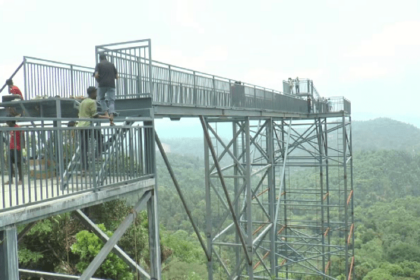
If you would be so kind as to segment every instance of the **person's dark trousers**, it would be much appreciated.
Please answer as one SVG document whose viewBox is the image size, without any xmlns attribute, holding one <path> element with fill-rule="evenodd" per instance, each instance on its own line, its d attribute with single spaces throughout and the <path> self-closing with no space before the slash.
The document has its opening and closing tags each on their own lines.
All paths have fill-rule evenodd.
<svg viewBox="0 0 420 280">
<path fill-rule="evenodd" d="M 10 157 L 9 166 L 11 173 L 11 175 L 12 181 L 15 177 L 15 170 L 14 166 L 17 165 L 19 179 L 21 182 L 23 178 L 22 173 L 22 154 L 21 150 L 11 149 L 10 152 Z"/>
<path fill-rule="evenodd" d="M 296 88 L 296 94 L 299 94 L 300 92 L 299 86 L 294 87 Z"/>
<path fill-rule="evenodd" d="M 92 129 L 87 129 L 85 130 L 81 130 L 80 133 L 81 158 L 82 164 L 82 169 L 84 170 L 88 170 L 89 166 L 89 161 L 88 157 L 90 136 L 93 134 L 95 139 L 97 143 L 96 157 L 100 157 L 102 153 L 103 147 L 103 135 L 102 135 L 100 130 L 96 130 L 92 133 Z"/>
</svg>

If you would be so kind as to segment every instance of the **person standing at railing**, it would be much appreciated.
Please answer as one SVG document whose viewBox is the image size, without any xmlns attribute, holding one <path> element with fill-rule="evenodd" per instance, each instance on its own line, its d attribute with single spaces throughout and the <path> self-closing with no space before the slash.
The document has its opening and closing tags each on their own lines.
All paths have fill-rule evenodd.
<svg viewBox="0 0 420 280">
<path fill-rule="evenodd" d="M 24 134 L 20 131 L 10 131 L 10 137 L 9 141 L 10 141 L 9 145 L 10 151 L 9 150 L 10 155 L 8 160 L 9 162 L 10 175 L 9 181 L 4 184 L 12 183 L 15 176 L 15 170 L 14 165 L 16 165 L 18 170 L 18 185 L 22 184 L 23 177 L 22 172 L 22 151 L 25 147 L 25 141 Z M 11 120 L 6 122 L 9 127 L 14 127 L 19 128 L 19 127 L 14 120 Z"/>
<path fill-rule="evenodd" d="M 289 77 L 288 81 L 290 94 L 293 94 L 293 85 L 294 87 L 293 83 L 293 79 L 292 79 Z"/>
<path fill-rule="evenodd" d="M 19 88 L 13 84 L 13 80 L 12 79 L 8 79 L 7 81 L 6 79 L 6 83 L 9 89 L 9 94 L 11 94 L 18 95 L 22 101 L 24 99 L 22 94 Z"/>
<path fill-rule="evenodd" d="M 307 99 L 308 113 L 311 113 L 311 105 L 312 107 L 311 100 L 311 99 L 308 95 Z"/>
<path fill-rule="evenodd" d="M 299 79 L 300 78 L 296 77 L 295 82 L 295 90 L 296 94 L 299 94 L 300 93 L 299 84 Z"/>
<path fill-rule="evenodd" d="M 100 130 L 94 129 L 92 134 L 92 129 L 89 128 L 93 125 L 91 121 L 79 121 L 77 127 L 84 128 L 80 130 L 80 137 L 82 168 L 82 173 L 84 173 L 89 167 L 87 155 L 89 150 L 89 138 L 94 137 L 97 142 L 97 152 L 100 158 L 102 151 L 103 141 L 103 137 Z M 113 125 L 113 121 L 112 117 L 104 116 L 99 115 L 97 111 L 96 99 L 97 97 L 97 89 L 91 86 L 87 90 L 88 98 L 84 99 L 79 106 L 79 118 L 96 118 L 109 119 L 111 125 Z"/>
<path fill-rule="evenodd" d="M 331 98 L 328 98 L 327 103 L 327 108 L 328 112 L 331 112 L 332 110 L 332 103 L 330 99 Z"/>
<path fill-rule="evenodd" d="M 12 79 L 8 79 L 7 81 L 6 79 L 6 84 L 8 87 L 9 94 L 14 95 L 17 97 L 21 100 L 23 100 L 24 99 L 22 94 L 19 88 L 13 84 L 13 80 Z M 21 115 L 21 114 L 17 112 L 15 108 L 11 107 L 8 107 L 7 110 L 11 116 L 16 116 L 20 117 Z"/>
<path fill-rule="evenodd" d="M 116 67 L 111 62 L 107 61 L 105 54 L 100 54 L 100 62 L 96 65 L 95 70 L 95 79 L 97 80 L 99 89 L 99 100 L 101 107 L 102 112 L 105 112 L 105 117 L 113 117 L 115 114 L 115 94 L 116 96 L 115 80 L 118 79 L 118 73 Z M 107 106 L 106 101 L 107 97 L 109 107 Z"/>
</svg>

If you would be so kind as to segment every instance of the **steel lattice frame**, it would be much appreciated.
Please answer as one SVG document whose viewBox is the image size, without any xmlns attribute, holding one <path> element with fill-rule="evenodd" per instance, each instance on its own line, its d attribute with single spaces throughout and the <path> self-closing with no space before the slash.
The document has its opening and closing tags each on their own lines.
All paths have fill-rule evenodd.
<svg viewBox="0 0 420 280">
<path fill-rule="evenodd" d="M 248 117 L 240 118 L 202 118 L 205 150 L 206 222 L 207 247 L 211 248 L 212 256 L 208 263 L 209 279 L 300 279 L 305 276 L 315 279 L 335 279 L 340 273 L 351 279 L 354 268 L 353 232 L 354 228 L 353 211 L 353 179 L 351 133 L 351 118 L 344 114 L 341 118 L 312 118 L 295 120 L 284 118 L 268 118 L 252 119 Z M 225 131 L 230 126 L 232 131 L 229 136 L 218 131 Z"/>
</svg>

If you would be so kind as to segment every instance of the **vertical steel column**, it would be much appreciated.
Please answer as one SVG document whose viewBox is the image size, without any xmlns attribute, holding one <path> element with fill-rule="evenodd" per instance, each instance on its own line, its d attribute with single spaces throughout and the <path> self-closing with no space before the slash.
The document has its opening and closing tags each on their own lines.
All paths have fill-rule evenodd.
<svg viewBox="0 0 420 280">
<path fill-rule="evenodd" d="M 330 267 L 331 267 L 330 262 L 331 261 L 330 246 L 331 236 L 329 232 L 330 230 L 330 204 L 329 183 L 329 161 L 328 156 L 329 152 L 328 139 L 328 134 L 327 117 L 323 120 L 325 121 L 324 126 L 324 131 L 325 137 L 324 135 L 325 143 L 325 159 L 326 157 L 325 164 L 326 165 L 325 170 L 326 174 L 325 179 L 326 195 L 325 193 L 326 198 L 327 208 L 327 222 L 327 226 L 326 233 L 324 233 L 324 238 L 326 234 L 327 240 L 327 245 L 328 243 L 327 250 L 327 258 L 328 262 L 327 265 L 328 269 L 325 269 L 324 272 L 325 274 L 329 275 Z"/>
<path fill-rule="evenodd" d="M 344 235 L 345 241 L 347 241 L 346 239 L 349 233 L 348 222 L 348 214 L 347 195 L 348 197 L 347 188 L 347 162 L 346 147 L 347 143 L 346 138 L 346 131 L 345 116 L 343 112 L 342 123 L 342 134 L 343 140 L 342 138 L 343 144 L 343 174 L 344 194 L 344 198 L 343 200 L 345 212 L 344 215 L 345 222 L 344 220 L 344 230 L 345 228 Z M 349 272 L 348 255 L 348 244 L 349 243 L 345 242 L 345 273 L 347 276 Z"/>
<path fill-rule="evenodd" d="M 206 228 L 207 248 L 209 255 L 212 256 L 213 252 L 213 247 L 212 221 L 211 198 L 210 173 L 209 160 L 209 146 L 204 135 L 204 153 L 205 173 L 205 177 L 206 209 Z M 213 280 L 213 263 L 212 258 L 207 262 L 208 276 L 208 280 Z"/>
<path fill-rule="evenodd" d="M 276 201 L 276 191 L 275 174 L 274 151 L 274 135 L 273 131 L 274 127 L 273 120 L 271 118 L 267 120 L 266 127 L 266 149 L 268 160 L 268 164 L 271 165 L 267 171 L 267 180 L 269 192 L 268 191 L 269 214 L 273 228 L 276 228 L 277 222 L 273 219 L 275 219 Z M 269 254 L 270 258 L 270 271 L 271 277 L 277 277 L 276 248 L 277 250 L 277 234 L 275 230 L 270 230 L 269 241 L 270 239 L 270 250 Z"/>
<path fill-rule="evenodd" d="M 235 160 L 234 163 L 234 197 L 238 197 L 239 187 L 239 178 L 237 178 L 239 169 L 238 164 Z M 238 275 L 240 274 L 239 268 L 240 266 L 241 259 L 240 252 L 240 247 L 237 246 L 234 248 L 235 252 L 235 261 L 236 259 L 235 267 L 239 269 L 235 273 Z M 238 141 L 236 138 L 233 142 L 233 154 L 237 159 L 238 157 Z M 235 137 L 237 130 L 237 124 L 233 120 L 232 125 L 232 137 Z M 239 214 L 239 199 L 236 199 L 235 203 L 234 208 L 235 213 Z M 235 231 L 235 243 L 238 244 L 240 243 L 238 232 Z"/>
<path fill-rule="evenodd" d="M 17 227 L 13 225 L 0 232 L 0 280 L 19 280 L 18 254 L 17 228 Z"/>
<path fill-rule="evenodd" d="M 283 199 L 284 203 L 284 226 L 283 224 L 285 235 L 284 240 L 285 256 L 288 257 L 288 247 L 287 243 L 288 239 L 288 228 L 287 221 L 288 217 L 287 210 L 287 193 L 286 180 L 286 176 L 284 176 L 283 179 L 283 190 L 284 195 Z M 281 122 L 281 129 L 282 145 L 282 149 L 283 153 L 282 156 L 283 162 L 285 161 L 287 157 L 286 152 L 285 141 L 284 132 L 285 134 L 284 125 L 284 120 L 282 117 Z M 286 265 L 286 280 L 288 277 L 288 265 Z M 279 197 L 283 194 L 279 193 Z M 281 181 L 280 184 L 282 184 Z"/>
<path fill-rule="evenodd" d="M 253 241 L 252 218 L 252 200 L 251 177 L 251 166 L 250 145 L 251 147 L 250 138 L 250 121 L 248 116 L 245 121 L 245 132 L 244 130 L 245 135 L 246 163 L 245 162 L 246 168 L 246 172 L 245 176 L 246 184 L 246 214 L 247 222 L 246 226 L 247 240 L 247 248 L 249 255 L 250 262 L 247 263 L 248 279 L 253 279 Z"/>
<path fill-rule="evenodd" d="M 350 159 L 350 185 L 352 194 L 351 199 L 351 221 L 353 226 L 352 241 L 352 256 L 353 258 L 355 254 L 354 249 L 355 234 L 354 215 L 354 195 L 353 176 L 353 157 L 352 138 L 352 128 L 351 117 L 349 117 L 349 122 L 350 132 L 349 130 L 350 136 L 349 135 Z M 353 271 L 349 271 L 354 275 L 354 265 L 353 267 Z"/>
<path fill-rule="evenodd" d="M 321 230 L 322 252 L 322 272 L 325 273 L 325 239 L 324 235 L 325 229 L 324 224 L 325 226 L 324 219 L 324 197 L 323 166 L 323 160 L 324 156 L 323 151 L 324 150 L 323 135 L 322 123 L 320 118 L 316 119 L 315 118 L 316 126 L 316 130 L 318 142 L 319 156 L 319 161 L 320 183 L 320 192 L 321 214 Z M 323 279 L 325 279 L 325 276 L 323 276 Z"/>
<path fill-rule="evenodd" d="M 152 197 L 148 200 L 147 204 L 147 208 L 149 227 L 149 235 L 150 265 L 151 269 L 150 273 L 151 277 L 154 277 L 159 280 L 161 279 L 161 270 L 160 247 L 159 237 L 158 206 L 157 178 L 156 173 L 155 148 L 155 136 L 154 125 L 152 121 L 145 121 L 144 125 L 149 127 L 145 128 L 145 145 L 146 167 L 146 174 L 153 174 L 155 179 L 155 184 L 154 191 L 152 191 Z"/>
</svg>

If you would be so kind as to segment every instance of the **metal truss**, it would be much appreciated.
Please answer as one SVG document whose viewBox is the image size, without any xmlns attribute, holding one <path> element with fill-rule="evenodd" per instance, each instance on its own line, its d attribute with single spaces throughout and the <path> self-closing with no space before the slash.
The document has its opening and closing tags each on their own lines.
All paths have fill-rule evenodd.
<svg viewBox="0 0 420 280">
<path fill-rule="evenodd" d="M 305 276 L 316 276 L 320 279 L 333 279 L 343 273 L 350 279 L 354 268 L 353 233 L 354 229 L 353 210 L 353 182 L 351 134 L 351 118 L 343 114 L 341 119 L 316 118 L 295 120 L 282 118 L 208 118 L 200 117 L 204 133 L 205 159 L 206 219 L 207 252 L 211 250 L 211 255 L 208 259 L 209 279 L 300 279 Z M 230 125 L 232 132 L 227 136 L 225 132 Z"/>
</svg>

